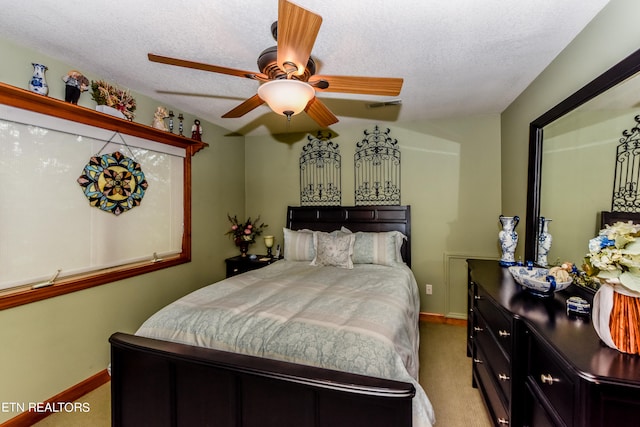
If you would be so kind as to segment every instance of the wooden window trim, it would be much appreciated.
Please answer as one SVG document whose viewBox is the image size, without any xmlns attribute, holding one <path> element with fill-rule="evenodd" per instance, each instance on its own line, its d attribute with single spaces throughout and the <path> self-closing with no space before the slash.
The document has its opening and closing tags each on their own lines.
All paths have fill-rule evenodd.
<svg viewBox="0 0 640 427">
<path fill-rule="evenodd" d="M 123 265 L 57 280 L 53 285 L 32 290 L 30 285 L 0 291 L 0 310 L 9 308 L 77 291 L 147 273 L 189 262 L 191 258 L 191 157 L 200 150 L 208 146 L 208 144 L 147 126 L 111 116 L 85 107 L 79 106 L 8 85 L 0 82 L 0 103 L 14 107 L 113 131 L 185 149 L 186 153 L 184 160 L 184 229 L 181 253 L 158 262 L 152 260 Z"/>
</svg>

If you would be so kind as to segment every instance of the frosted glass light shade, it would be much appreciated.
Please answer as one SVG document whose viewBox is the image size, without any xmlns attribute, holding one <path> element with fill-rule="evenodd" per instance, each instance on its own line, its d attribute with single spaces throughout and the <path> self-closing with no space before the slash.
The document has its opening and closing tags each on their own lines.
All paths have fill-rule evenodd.
<svg viewBox="0 0 640 427">
<path fill-rule="evenodd" d="M 315 95 L 314 89 L 308 84 L 299 80 L 285 79 L 270 81 L 261 85 L 258 89 L 258 96 L 269 105 L 274 112 L 281 115 L 290 116 L 298 114 L 304 110 L 308 103 Z"/>
</svg>

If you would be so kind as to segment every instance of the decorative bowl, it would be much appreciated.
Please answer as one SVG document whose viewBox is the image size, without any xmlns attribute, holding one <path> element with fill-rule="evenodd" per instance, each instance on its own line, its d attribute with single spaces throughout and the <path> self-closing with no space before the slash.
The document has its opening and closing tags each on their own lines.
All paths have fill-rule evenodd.
<svg viewBox="0 0 640 427">
<path fill-rule="evenodd" d="M 549 296 L 553 294 L 553 292 L 563 290 L 573 283 L 571 278 L 567 281 L 559 281 L 554 277 L 549 274 L 549 269 L 540 267 L 514 266 L 509 267 L 509 271 L 517 283 L 521 285 L 534 294 L 541 296 Z"/>
</svg>

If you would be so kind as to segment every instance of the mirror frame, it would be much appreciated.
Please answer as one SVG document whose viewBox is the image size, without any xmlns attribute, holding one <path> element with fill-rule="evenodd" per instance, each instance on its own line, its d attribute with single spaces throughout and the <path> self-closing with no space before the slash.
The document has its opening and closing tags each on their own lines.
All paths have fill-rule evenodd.
<svg viewBox="0 0 640 427">
<path fill-rule="evenodd" d="M 590 100 L 594 98 L 640 71 L 640 48 L 593 80 L 542 115 L 530 123 L 529 130 L 529 150 L 525 239 L 525 260 L 537 260 L 538 225 L 540 214 L 540 194 L 542 178 L 543 128 Z"/>
</svg>

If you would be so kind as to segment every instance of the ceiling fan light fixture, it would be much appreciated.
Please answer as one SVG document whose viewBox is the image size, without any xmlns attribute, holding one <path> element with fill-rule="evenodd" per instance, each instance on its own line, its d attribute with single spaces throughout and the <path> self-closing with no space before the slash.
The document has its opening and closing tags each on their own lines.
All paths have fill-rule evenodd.
<svg viewBox="0 0 640 427">
<path fill-rule="evenodd" d="M 298 114 L 304 110 L 309 102 L 315 95 L 315 91 L 308 83 L 297 80 L 289 79 L 279 79 L 262 84 L 258 89 L 258 96 L 269 105 L 269 106 L 275 113 L 289 117 Z"/>
</svg>

